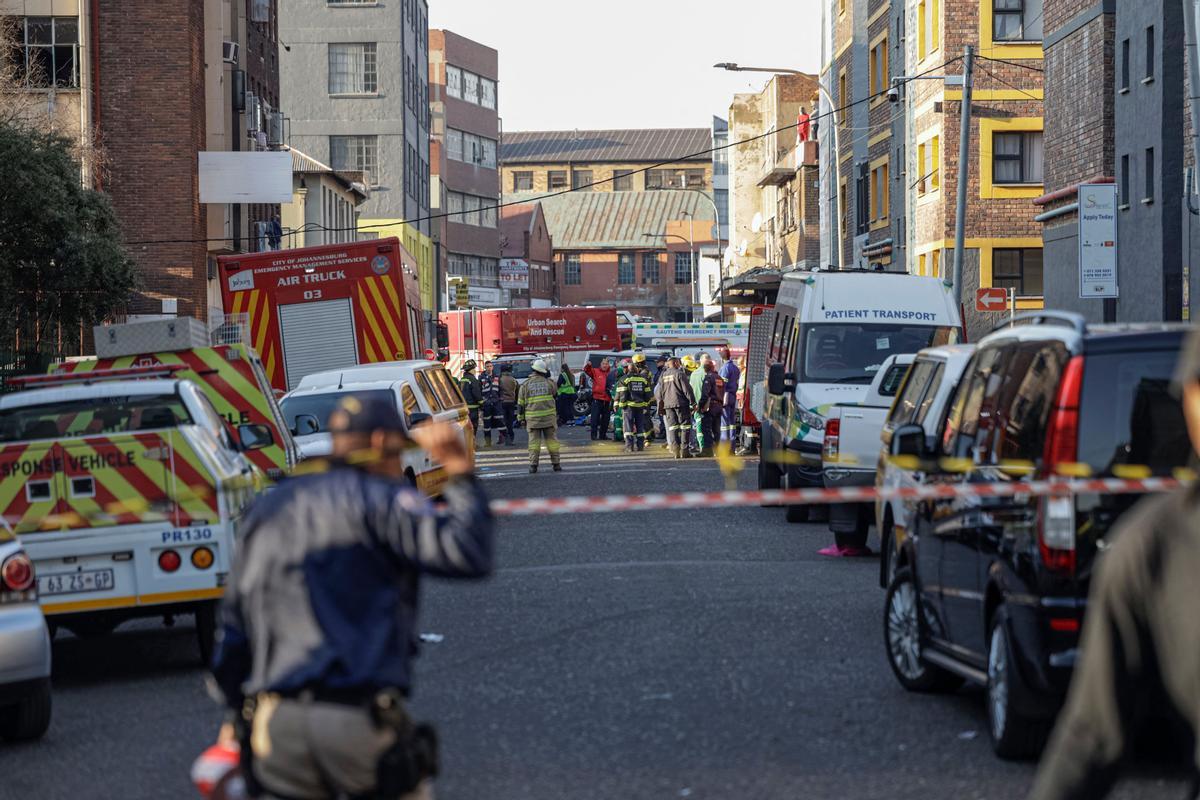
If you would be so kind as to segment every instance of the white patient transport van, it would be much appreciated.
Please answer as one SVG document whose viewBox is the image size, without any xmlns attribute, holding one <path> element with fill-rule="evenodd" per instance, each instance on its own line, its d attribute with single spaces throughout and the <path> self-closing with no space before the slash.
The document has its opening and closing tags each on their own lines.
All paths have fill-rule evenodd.
<svg viewBox="0 0 1200 800">
<path fill-rule="evenodd" d="M 857 271 L 819 272 L 797 271 L 784 276 L 778 296 L 768 350 L 759 484 L 761 488 L 794 488 L 822 486 L 821 457 L 826 413 L 836 404 L 861 403 L 874 377 L 890 355 L 915 353 L 925 348 L 958 342 L 963 338 L 960 309 L 942 280 L 905 274 Z M 806 507 L 792 507 L 788 519 L 804 519 Z"/>
</svg>

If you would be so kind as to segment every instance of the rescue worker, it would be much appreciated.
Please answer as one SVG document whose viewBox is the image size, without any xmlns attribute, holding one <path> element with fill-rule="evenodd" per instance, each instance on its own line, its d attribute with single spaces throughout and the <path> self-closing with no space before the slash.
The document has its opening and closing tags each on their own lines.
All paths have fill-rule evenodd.
<svg viewBox="0 0 1200 800">
<path fill-rule="evenodd" d="M 696 366 L 688 378 L 697 404 L 694 410 L 693 419 L 694 433 L 696 440 L 699 455 L 711 454 L 711 447 L 715 444 L 708 439 L 704 412 L 705 406 L 701 405 L 701 401 L 704 395 L 704 385 L 707 374 L 704 364 L 712 359 L 705 353 L 700 353 L 694 362 Z"/>
<path fill-rule="evenodd" d="M 737 364 L 731 357 L 730 349 L 726 346 L 718 349 L 718 354 L 723 361 L 717 375 L 723 382 L 722 417 L 720 424 L 720 440 L 728 442 L 732 445 L 736 442 L 737 434 L 737 396 L 740 384 L 741 372 Z"/>
<path fill-rule="evenodd" d="M 480 430 L 480 412 L 483 402 L 482 388 L 481 383 L 474 373 L 477 366 L 475 360 L 469 359 L 463 365 L 463 372 L 460 382 L 460 388 L 467 406 L 472 427 L 473 435 Z"/>
<path fill-rule="evenodd" d="M 665 421 L 662 416 L 661 412 L 658 412 L 657 424 L 653 418 L 650 422 L 651 431 L 647 439 L 652 439 L 658 437 L 664 440 L 663 448 L 667 449 L 665 427 Z M 665 354 L 660 354 L 656 360 L 656 368 L 652 382 L 652 392 L 656 391 L 662 372 L 668 367 L 669 357 Z M 657 404 L 652 404 L 652 409 L 658 411 Z"/>
<path fill-rule="evenodd" d="M 700 449 L 698 442 L 698 429 L 693 416 L 693 423 L 687 432 L 687 437 L 684 443 L 685 447 L 694 455 L 698 455 Z M 691 383 L 691 379 L 694 373 L 698 370 L 699 366 L 695 359 L 689 355 L 685 355 L 681 360 L 682 365 L 689 382 L 689 387 L 693 388 L 693 395 L 695 398 L 695 390 Z"/>
<path fill-rule="evenodd" d="M 542 359 L 536 359 L 531 366 L 533 373 L 521 386 L 518 397 L 518 417 L 525 425 L 528 435 L 529 467 L 530 473 L 537 473 L 539 464 L 541 447 L 544 441 L 555 472 L 562 471 L 560 460 L 560 445 L 557 435 L 555 396 L 555 387 L 550 378 L 549 368 Z"/>
<path fill-rule="evenodd" d="M 606 439 L 608 432 L 608 421 L 611 408 L 611 396 L 607 390 L 607 378 L 611 369 L 611 361 L 607 358 L 602 358 L 599 367 L 593 366 L 590 362 L 584 365 L 584 372 L 592 383 L 592 398 L 590 424 L 590 437 L 592 441 Z"/>
<path fill-rule="evenodd" d="M 675 459 L 692 457 L 688 444 L 687 431 L 692 430 L 692 413 L 695 401 L 687 374 L 678 358 L 672 358 L 658 375 L 654 393 L 659 413 L 665 423 L 667 447 Z"/>
<path fill-rule="evenodd" d="M 1189 729 L 1191 743 L 1200 735 L 1200 706 L 1197 702 L 1197 688 L 1200 684 L 1200 628 L 1194 620 L 1200 597 L 1200 485 L 1194 483 L 1171 494 L 1146 499 L 1126 514 L 1105 540 L 1111 544 L 1094 567 L 1084 624 L 1068 697 L 1040 764 L 1030 800 L 1098 800 L 1108 795 L 1118 778 L 1122 762 L 1135 739 L 1137 718 L 1144 715 L 1147 698 L 1162 698 Z M 1175 378 L 1193 450 L 1200 453 L 1200 331 L 1193 331 L 1182 351 Z M 1194 751 L 1193 796 L 1200 779 L 1200 751 Z M 1154 716 L 1164 716 L 1160 707 Z"/>
<path fill-rule="evenodd" d="M 499 445 L 504 445 L 505 432 L 502 408 L 499 393 L 499 378 L 494 373 L 493 362 L 487 361 L 484 365 L 484 372 L 480 379 L 482 402 L 481 410 L 483 433 L 486 447 L 491 447 L 493 430 L 498 432 Z"/>
<path fill-rule="evenodd" d="M 612 425 L 614 442 L 622 442 L 624 438 L 623 425 L 624 421 L 623 412 L 620 401 L 616 393 L 616 388 L 620 381 L 629 370 L 631 363 L 629 359 L 622 359 L 616 370 L 610 373 L 608 377 L 608 391 L 613 400 Z"/>
<path fill-rule="evenodd" d="M 417 607 L 421 574 L 477 579 L 491 572 L 493 560 L 493 522 L 483 490 L 473 476 L 470 455 L 454 426 L 429 421 L 411 430 L 412 440 L 443 465 L 448 475 L 443 506 L 436 506 L 403 479 L 401 454 L 408 443 L 399 410 L 387 400 L 361 395 L 342 397 L 329 421 L 334 451 L 323 472 L 288 479 L 257 499 L 239 529 L 239 545 L 223 602 L 220 634 L 213 664 L 214 683 L 230 715 L 220 734 L 223 744 L 239 740 L 243 774 L 254 796 L 293 798 L 389 797 L 428 795 L 428 777 L 436 772 L 435 740 L 428 726 L 415 726 L 404 709 L 412 684 L 412 659 L 418 644 Z"/>
<path fill-rule="evenodd" d="M 499 398 L 501 403 L 507 446 L 515 446 L 515 436 L 514 429 L 517 412 L 517 403 L 519 388 L 519 384 L 512 374 L 512 365 L 504 362 L 501 366 L 501 373 L 499 381 Z"/>
<path fill-rule="evenodd" d="M 645 363 L 645 354 L 637 353 L 632 356 L 630 368 L 619 380 L 616 391 L 616 402 L 621 406 L 623 423 L 622 429 L 626 452 L 644 451 L 649 425 L 649 415 L 648 411 L 653 394 L 651 377 Z"/>
<path fill-rule="evenodd" d="M 559 426 L 570 424 L 575 418 L 574 409 L 576 392 L 573 374 L 568 366 L 564 363 L 560 371 L 557 383 L 557 393 L 556 397 L 558 417 Z"/>
</svg>

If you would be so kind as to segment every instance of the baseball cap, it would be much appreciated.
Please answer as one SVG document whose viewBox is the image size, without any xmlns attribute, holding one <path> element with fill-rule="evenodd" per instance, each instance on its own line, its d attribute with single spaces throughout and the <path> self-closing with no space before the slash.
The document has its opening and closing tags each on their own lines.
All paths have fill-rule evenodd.
<svg viewBox="0 0 1200 800">
<path fill-rule="evenodd" d="M 333 433 L 372 433 L 379 430 L 404 432 L 403 421 L 395 404 L 382 397 L 362 394 L 348 394 L 340 399 L 329 420 L 329 430 Z"/>
<path fill-rule="evenodd" d="M 1173 394 L 1180 395 L 1184 385 L 1189 383 L 1200 382 L 1200 328 L 1193 328 L 1185 340 L 1180 352 L 1172 384 Z"/>
</svg>

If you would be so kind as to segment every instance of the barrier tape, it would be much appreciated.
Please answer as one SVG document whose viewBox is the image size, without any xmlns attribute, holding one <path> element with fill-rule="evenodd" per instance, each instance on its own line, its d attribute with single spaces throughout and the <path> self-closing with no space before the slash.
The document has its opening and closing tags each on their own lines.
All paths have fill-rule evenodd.
<svg viewBox="0 0 1200 800">
<path fill-rule="evenodd" d="M 635 495 L 549 497 L 492 501 L 490 507 L 495 516 L 520 516 L 664 510 L 699 506 L 706 508 L 769 505 L 816 505 L 847 502 L 872 502 L 878 500 L 924 500 L 975 497 L 1059 497 L 1083 494 L 1146 494 L 1172 491 L 1185 484 L 1176 478 L 1149 478 L 1141 479 L 1101 478 L 1086 480 L 1065 480 L 1055 479 L 1001 483 L 935 484 L 910 487 L 866 487 L 810 488 L 777 490 L 663 493 Z"/>
</svg>

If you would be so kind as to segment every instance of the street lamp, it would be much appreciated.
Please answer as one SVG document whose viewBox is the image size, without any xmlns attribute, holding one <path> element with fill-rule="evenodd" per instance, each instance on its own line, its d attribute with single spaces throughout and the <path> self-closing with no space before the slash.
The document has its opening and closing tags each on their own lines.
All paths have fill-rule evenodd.
<svg viewBox="0 0 1200 800">
<path fill-rule="evenodd" d="M 689 247 L 689 259 L 694 258 L 694 246 L 691 239 L 678 234 L 662 233 L 657 234 L 653 233 L 642 233 L 643 237 L 648 238 L 675 238 L 687 243 Z M 691 278 L 695 286 L 695 264 L 691 264 Z M 696 298 L 696 293 L 694 292 L 692 297 Z"/>
<path fill-rule="evenodd" d="M 837 220 L 838 244 L 838 269 L 845 269 L 844 248 L 844 223 L 841 202 L 840 140 L 839 131 L 841 123 L 840 116 L 829 91 L 823 83 L 808 73 L 793 69 L 785 68 L 750 67 L 731 62 L 721 62 L 713 65 L 715 68 L 735 72 L 760 72 L 777 74 L 798 75 L 812 78 L 829 105 L 832 113 L 834 126 L 833 131 L 834 148 L 833 161 L 835 173 L 834 201 Z"/>
</svg>

